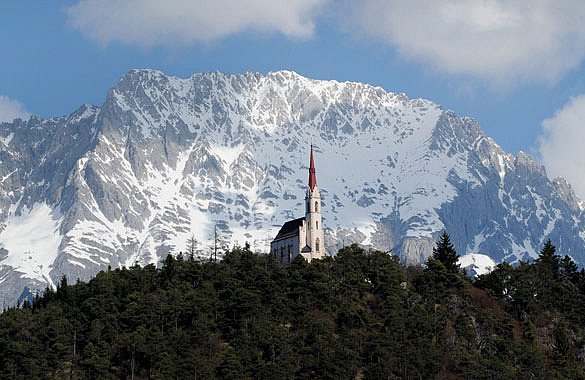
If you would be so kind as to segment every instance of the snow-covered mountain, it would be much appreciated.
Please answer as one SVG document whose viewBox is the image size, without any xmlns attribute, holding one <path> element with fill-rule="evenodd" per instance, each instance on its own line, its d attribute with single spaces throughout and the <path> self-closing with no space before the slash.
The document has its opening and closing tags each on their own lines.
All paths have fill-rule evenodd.
<svg viewBox="0 0 585 380">
<path fill-rule="evenodd" d="M 459 257 L 458 263 L 461 269 L 463 269 L 467 275 L 473 278 L 477 277 L 477 276 L 489 273 L 494 270 L 497 265 L 492 258 L 486 255 L 474 253 L 469 253 Z"/>
<path fill-rule="evenodd" d="M 159 262 L 168 252 L 186 251 L 188 238 L 196 237 L 201 256 L 208 256 L 215 225 L 229 244 L 249 242 L 255 250 L 268 251 L 269 242 L 285 220 L 303 215 L 302 202 L 306 188 L 309 145 L 314 143 L 318 185 L 322 190 L 324 220 L 330 252 L 343 245 L 356 242 L 397 253 L 411 263 L 427 258 L 438 233 L 446 228 L 459 253 L 478 252 L 490 255 L 495 261 L 534 258 L 544 238 L 550 237 L 561 251 L 584 263 L 585 219 L 578 199 L 564 180 L 549 180 L 543 168 L 525 153 L 508 154 L 483 133 L 473 119 L 459 116 L 428 100 L 416 99 L 361 83 L 311 80 L 289 71 L 235 75 L 209 72 L 182 79 L 151 70 L 132 70 L 110 91 L 102 107 L 83 106 L 69 116 L 0 124 L 0 298 L 10 303 L 27 287 L 34 290 L 54 283 L 63 275 L 84 280 L 104 268 Z"/>
</svg>

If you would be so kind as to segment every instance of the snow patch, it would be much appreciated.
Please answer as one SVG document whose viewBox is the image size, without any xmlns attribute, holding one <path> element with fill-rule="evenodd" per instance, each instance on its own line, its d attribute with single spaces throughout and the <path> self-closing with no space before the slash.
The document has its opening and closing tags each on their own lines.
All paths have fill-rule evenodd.
<svg viewBox="0 0 585 380">
<path fill-rule="evenodd" d="M 475 277 L 491 272 L 495 267 L 497 265 L 493 259 L 486 255 L 477 253 L 471 253 L 459 257 L 458 262 L 461 268 L 466 270 L 468 275 Z"/>
<path fill-rule="evenodd" d="M 211 147 L 213 154 L 219 158 L 226 163 L 225 169 L 229 169 L 231 166 L 237 159 L 244 150 L 244 145 L 237 145 L 232 147 L 216 145 Z"/>
<path fill-rule="evenodd" d="M 60 213 L 44 203 L 35 203 L 31 209 L 25 209 L 20 216 L 11 214 L 6 222 L 6 227 L 0 234 L 0 246 L 8 250 L 8 255 L 0 264 L 9 266 L 22 273 L 25 277 L 33 279 L 44 279 L 50 286 L 54 286 L 49 274 L 52 265 L 57 256 L 62 236 L 59 231 L 62 219 Z"/>
<path fill-rule="evenodd" d="M 502 181 L 504 180 L 506 173 L 506 169 L 504 157 L 502 154 L 498 154 L 498 164 L 499 168 L 498 173 Z"/>
<path fill-rule="evenodd" d="M 14 136 L 14 133 L 10 133 L 5 137 L 0 137 L 0 141 L 6 146 L 8 146 L 12 140 Z"/>
<path fill-rule="evenodd" d="M 2 183 L 18 170 L 16 169 L 14 170 L 1 178 L 0 181 L 0 183 Z"/>
</svg>

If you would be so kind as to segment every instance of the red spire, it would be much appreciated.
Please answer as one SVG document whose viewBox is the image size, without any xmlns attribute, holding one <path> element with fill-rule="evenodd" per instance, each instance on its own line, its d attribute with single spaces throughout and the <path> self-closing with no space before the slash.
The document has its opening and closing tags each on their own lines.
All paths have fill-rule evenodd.
<svg viewBox="0 0 585 380">
<path fill-rule="evenodd" d="M 309 178 L 309 187 L 310 191 L 313 191 L 315 186 L 316 186 L 316 174 L 314 161 L 313 154 L 313 146 L 311 145 L 310 159 Z"/>
</svg>

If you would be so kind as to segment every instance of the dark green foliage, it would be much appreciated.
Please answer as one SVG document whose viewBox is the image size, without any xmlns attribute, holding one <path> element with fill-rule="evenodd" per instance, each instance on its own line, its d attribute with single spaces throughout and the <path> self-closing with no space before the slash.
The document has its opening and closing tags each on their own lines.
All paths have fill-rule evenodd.
<svg viewBox="0 0 585 380">
<path fill-rule="evenodd" d="M 442 263 L 446 270 L 450 272 L 458 272 L 459 270 L 458 260 L 459 256 L 456 252 L 448 234 L 444 231 L 441 235 L 436 245 L 433 249 L 433 253 L 432 258 Z"/>
<path fill-rule="evenodd" d="M 583 280 L 583 271 L 579 272 L 575 263 L 566 255 L 563 259 L 557 254 L 554 246 L 549 239 L 544 245 L 537 258 L 533 264 L 521 263 L 516 269 L 507 264 L 501 264 L 492 272 L 479 278 L 476 285 L 487 291 L 498 300 L 503 309 L 515 317 L 518 328 L 517 338 L 531 344 L 534 359 L 526 357 L 527 351 L 522 353 L 523 364 L 530 368 L 526 374 L 533 373 L 536 378 L 584 379 L 585 353 L 585 294 L 580 286 Z"/>
<path fill-rule="evenodd" d="M 537 378 L 584 379 L 585 339 L 584 276 L 568 256 L 561 260 L 549 242 L 536 262 L 515 267 L 505 264 L 478 280 L 477 287 L 460 274 L 453 258 L 457 256 L 445 233 L 425 268 L 403 268 L 395 257 L 381 252 L 367 252 L 355 244 L 339 251 L 338 256 L 308 263 L 300 257 L 287 267 L 276 264 L 271 258 L 253 254 L 247 246 L 226 252 L 224 261 L 197 262 L 189 257 L 167 257 L 158 270 L 153 265 L 101 272 L 91 282 L 69 285 L 64 277 L 55 290 L 51 290 L 16 309 L 8 309 L 0 317 L 0 379 L 406 379 L 532 379 Z"/>
</svg>

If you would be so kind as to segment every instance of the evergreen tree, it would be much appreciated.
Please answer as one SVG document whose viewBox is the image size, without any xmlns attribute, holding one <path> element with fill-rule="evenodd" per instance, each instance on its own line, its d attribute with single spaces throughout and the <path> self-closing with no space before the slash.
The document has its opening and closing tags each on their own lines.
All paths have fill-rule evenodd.
<svg viewBox="0 0 585 380">
<path fill-rule="evenodd" d="M 459 256 L 456 252 L 448 234 L 444 230 L 436 245 L 433 249 L 433 259 L 440 261 L 445 267 L 448 271 L 453 272 L 458 272 L 460 267 L 459 268 L 458 260 Z"/>
<path fill-rule="evenodd" d="M 538 258 L 536 260 L 536 266 L 541 274 L 549 278 L 558 278 L 560 266 L 560 256 L 556 252 L 556 247 L 552 243 L 549 238 L 545 243 L 539 254 Z"/>
<path fill-rule="evenodd" d="M 546 245 L 536 263 L 502 264 L 472 285 L 456 268 L 456 254 L 445 233 L 425 267 L 403 268 L 396 258 L 382 252 L 366 252 L 359 246 L 346 247 L 335 256 L 309 262 L 300 257 L 289 266 L 277 265 L 270 256 L 256 255 L 248 246 L 227 251 L 224 260 L 216 262 L 184 260 L 169 255 L 158 269 L 153 265 L 100 272 L 90 282 L 70 285 L 63 279 L 56 288 L 36 296 L 32 305 L 20 308 L 10 308 L 0 315 L 0 379 L 253 379 L 410 379 L 429 378 L 456 379 L 530 378 L 585 379 L 585 361 L 582 354 L 585 340 L 585 296 L 582 291 L 585 276 L 568 257 L 560 261 L 551 243 Z"/>
<path fill-rule="evenodd" d="M 559 273 L 559 277 L 561 281 L 565 284 L 571 284 L 571 286 L 578 286 L 579 274 L 577 265 L 569 255 L 565 255 L 560 262 Z"/>
</svg>

